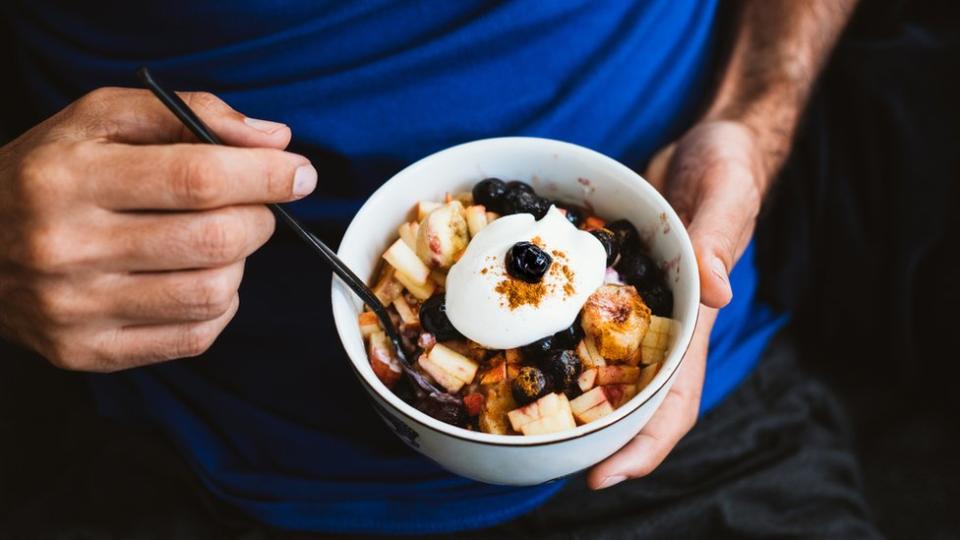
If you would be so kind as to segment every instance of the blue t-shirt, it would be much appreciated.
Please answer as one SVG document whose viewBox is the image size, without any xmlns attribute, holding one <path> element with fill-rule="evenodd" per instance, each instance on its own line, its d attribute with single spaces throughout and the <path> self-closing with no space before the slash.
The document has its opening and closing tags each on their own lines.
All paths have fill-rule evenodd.
<svg viewBox="0 0 960 540">
<path fill-rule="evenodd" d="M 688 126 L 707 91 L 716 0 L 503 2 L 461 1 L 156 0 L 122 3 L 91 0 L 82 3 L 43 1 L 9 3 L 1 9 L 14 20 L 24 70 L 39 115 L 49 115 L 88 90 L 105 85 L 134 86 L 134 68 L 147 63 L 169 87 L 212 90 L 244 114 L 290 124 L 297 150 L 311 156 L 321 176 L 317 194 L 293 206 L 303 219 L 347 220 L 376 185 L 406 164 L 442 148 L 473 139 L 509 135 L 543 136 L 579 143 L 637 167 Z M 104 413 L 151 422 L 166 433 L 212 493 L 258 519 L 283 528 L 332 532 L 413 533 L 453 531 L 495 525 L 535 508 L 559 490 L 563 482 L 524 488 L 485 485 L 452 475 L 398 443 L 372 412 L 361 388 L 353 380 L 333 330 L 326 293 L 307 298 L 283 288 L 294 282 L 315 279 L 316 267 L 278 267 L 273 276 L 251 275 L 243 287 L 274 291 L 244 304 L 236 319 L 206 356 L 93 378 Z M 756 275 L 750 248 L 731 275 L 734 301 L 719 314 L 712 337 L 702 409 L 712 408 L 749 373 L 783 318 L 755 302 Z"/>
</svg>

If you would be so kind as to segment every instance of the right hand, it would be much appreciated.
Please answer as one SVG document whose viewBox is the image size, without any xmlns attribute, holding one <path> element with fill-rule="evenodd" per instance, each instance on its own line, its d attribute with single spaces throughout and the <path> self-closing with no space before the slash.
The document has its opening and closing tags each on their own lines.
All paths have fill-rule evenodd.
<svg viewBox="0 0 960 540">
<path fill-rule="evenodd" d="M 235 314 L 244 260 L 271 237 L 276 222 L 264 203 L 292 201 L 308 194 L 316 186 L 317 174 L 305 157 L 283 151 L 290 139 L 290 130 L 282 124 L 249 119 L 210 94 L 186 93 L 180 95 L 230 147 L 199 144 L 153 95 L 144 90 L 110 88 L 95 90 L 0 149 L 0 335 L 37 351 L 58 367 L 87 371 L 112 371 L 165 360 L 198 355 L 205 351 Z"/>
</svg>

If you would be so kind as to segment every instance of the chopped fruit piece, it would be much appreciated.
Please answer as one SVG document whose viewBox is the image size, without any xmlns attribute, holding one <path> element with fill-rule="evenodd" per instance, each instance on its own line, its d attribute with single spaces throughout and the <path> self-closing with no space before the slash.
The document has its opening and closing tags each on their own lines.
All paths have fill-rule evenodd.
<svg viewBox="0 0 960 540">
<path fill-rule="evenodd" d="M 452 201 L 431 212 L 422 222 L 418 230 L 416 254 L 425 262 L 433 267 L 448 268 L 461 256 L 468 243 L 468 233 L 467 224 L 464 218 L 464 207 L 459 201 Z"/>
<path fill-rule="evenodd" d="M 422 332 L 419 337 L 417 341 L 417 345 L 424 350 L 428 350 L 433 347 L 436 343 L 436 339 L 434 335 L 428 332 Z"/>
<path fill-rule="evenodd" d="M 631 366 L 637 366 L 643 363 L 643 346 L 641 343 L 641 347 L 638 347 L 637 350 L 624 360 L 624 364 Z"/>
<path fill-rule="evenodd" d="M 418 222 L 422 222 L 430 213 L 443 205 L 443 203 L 432 201 L 420 201 L 417 206 L 417 218 Z"/>
<path fill-rule="evenodd" d="M 402 321 L 406 324 L 419 324 L 419 318 L 416 311 L 408 304 L 405 298 L 401 295 L 394 300 L 393 305 L 396 309 Z"/>
<path fill-rule="evenodd" d="M 518 406 L 513 399 L 510 385 L 507 381 L 503 381 L 498 384 L 491 385 L 483 388 L 485 400 L 483 409 L 478 420 L 481 431 L 494 434 L 508 434 L 510 430 L 507 414 Z"/>
<path fill-rule="evenodd" d="M 419 366 L 432 377 L 435 381 L 449 392 L 454 393 L 458 391 L 464 386 L 465 382 L 459 379 L 439 366 L 429 358 L 429 353 L 420 356 L 418 360 Z M 432 351 L 442 345 L 437 345 L 430 350 Z"/>
<path fill-rule="evenodd" d="M 582 392 L 586 392 L 595 386 L 597 372 L 597 368 L 590 368 L 583 371 L 577 381 L 577 383 Z"/>
<path fill-rule="evenodd" d="M 473 392 L 464 396 L 463 401 L 468 415 L 473 416 L 478 416 L 482 412 L 485 399 L 483 395 L 477 392 Z"/>
<path fill-rule="evenodd" d="M 521 427 L 540 418 L 552 415 L 562 410 L 562 405 L 560 399 L 561 394 L 555 393 L 551 393 L 542 397 L 538 400 L 522 407 L 512 410 L 507 414 L 512 427 L 516 431 L 521 431 Z M 565 403 L 566 397 L 562 396 Z M 569 408 L 569 403 L 566 404 L 567 408 Z"/>
<path fill-rule="evenodd" d="M 446 274 L 437 270 L 432 270 L 430 273 L 430 279 L 434 282 L 441 287 L 445 287 L 446 283 Z"/>
<path fill-rule="evenodd" d="M 475 204 L 483 205 L 493 210 L 502 211 L 508 189 L 506 184 L 501 180 L 497 178 L 487 178 L 475 184 L 472 190 L 472 197 Z"/>
<path fill-rule="evenodd" d="M 423 285 L 427 283 L 429 273 L 429 269 L 417 255 L 403 240 L 398 238 L 383 255 L 383 258 L 400 273 L 404 274 L 412 280 L 414 284 Z"/>
<path fill-rule="evenodd" d="M 584 222 L 584 229 L 588 230 L 593 230 L 600 229 L 604 228 L 605 224 L 604 220 L 596 216 L 588 216 Z"/>
<path fill-rule="evenodd" d="M 403 272 L 396 272 L 394 276 L 396 280 L 400 282 L 406 290 L 410 292 L 415 297 L 420 300 L 425 300 L 431 297 L 436 287 L 435 283 L 429 280 L 424 284 L 419 284 L 412 278 Z"/>
<path fill-rule="evenodd" d="M 474 205 L 474 201 L 473 194 L 468 191 L 464 192 L 460 192 L 453 195 L 453 199 L 459 201 L 464 207 L 468 207 Z"/>
<path fill-rule="evenodd" d="M 636 383 L 638 388 L 641 389 L 647 386 L 658 372 L 660 368 L 661 364 L 658 363 L 645 366 L 641 369 L 640 376 Z"/>
<path fill-rule="evenodd" d="M 395 353 L 392 344 L 389 340 L 384 332 L 380 331 L 370 335 L 368 347 L 368 355 L 372 369 L 376 375 L 386 387 L 392 387 L 400 378 L 402 371 L 398 361 L 395 357 Z"/>
<path fill-rule="evenodd" d="M 358 316 L 360 330 L 363 337 L 368 337 L 373 333 L 381 331 L 378 318 L 375 313 L 368 311 L 364 311 Z"/>
<path fill-rule="evenodd" d="M 631 399 L 637 394 L 638 390 L 636 384 L 610 384 L 612 385 L 600 386 L 596 388 L 602 388 L 608 400 L 615 408 L 619 407 Z"/>
<path fill-rule="evenodd" d="M 649 324 L 651 310 L 645 305 L 634 287 L 630 286 L 603 285 L 590 296 L 584 306 L 582 314 L 582 324 L 586 333 L 594 338 L 598 351 L 603 358 L 610 360 L 624 360 L 630 357 L 640 345 Z"/>
<path fill-rule="evenodd" d="M 575 428 L 576 424 L 568 401 L 565 395 L 561 394 L 551 394 L 558 395 L 559 409 L 549 414 L 542 414 L 540 418 L 521 427 L 521 432 L 525 435 L 531 435 L 552 433 Z"/>
<path fill-rule="evenodd" d="M 379 280 L 372 290 L 382 305 L 387 306 L 391 304 L 395 298 L 402 293 L 403 285 L 395 279 L 395 269 L 389 265 L 384 265 L 384 269 Z"/>
<path fill-rule="evenodd" d="M 488 212 L 490 211 L 486 212 L 487 224 L 491 223 L 500 217 L 500 214 L 499 214 L 495 212 Z"/>
<path fill-rule="evenodd" d="M 673 337 L 677 330 L 677 322 L 671 319 L 653 315 L 651 319 L 649 328 L 641 344 L 642 354 L 642 363 L 647 364 L 655 364 L 663 361 L 665 357 Z"/>
<path fill-rule="evenodd" d="M 622 365 L 608 366 L 598 368 L 596 383 L 598 385 L 604 385 L 626 383 L 633 383 L 637 381 L 640 375 L 640 369 L 637 367 Z"/>
<path fill-rule="evenodd" d="M 466 208 L 466 220 L 471 238 L 473 237 L 488 224 L 485 207 L 481 205 L 474 205 Z"/>
<path fill-rule="evenodd" d="M 512 380 L 518 376 L 520 367 L 519 364 L 512 364 L 508 362 L 506 367 L 507 379 Z"/>
<path fill-rule="evenodd" d="M 585 336 L 581 341 L 577 348 L 577 352 L 585 368 L 589 368 L 605 366 L 606 362 L 596 349 L 595 342 L 591 336 Z"/>
<path fill-rule="evenodd" d="M 502 356 L 498 356 L 491 360 L 489 368 L 482 374 L 480 381 L 481 384 L 496 384 L 507 379 L 507 365 L 504 358 Z"/>
<path fill-rule="evenodd" d="M 508 349 L 504 351 L 506 362 L 511 364 L 519 362 L 521 359 L 521 355 L 518 348 L 514 348 L 512 349 Z"/>
<path fill-rule="evenodd" d="M 429 351 L 428 358 L 431 364 L 437 367 L 463 383 L 468 384 L 472 381 L 478 369 L 478 364 L 465 356 L 442 344 L 437 344 Z M 434 372 L 429 373 L 435 377 Z M 451 391 L 456 391 L 449 388 L 447 389 Z"/>
<path fill-rule="evenodd" d="M 416 250 L 416 237 L 419 226 L 417 222 L 410 222 L 408 223 L 403 223 L 398 229 L 399 236 L 412 250 Z"/>
<path fill-rule="evenodd" d="M 585 393 L 570 401 L 570 407 L 574 414 L 579 414 L 602 403 L 609 401 L 602 387 L 597 387 Z"/>
<path fill-rule="evenodd" d="M 578 414 L 574 413 L 575 418 L 581 425 L 589 423 L 613 412 L 614 408 L 609 402 L 606 401 L 588 410 Z"/>
</svg>

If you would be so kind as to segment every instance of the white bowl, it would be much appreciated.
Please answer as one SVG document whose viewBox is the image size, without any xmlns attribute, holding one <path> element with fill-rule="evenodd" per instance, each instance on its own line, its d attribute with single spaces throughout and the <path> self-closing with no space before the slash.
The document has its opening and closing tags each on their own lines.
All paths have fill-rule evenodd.
<svg viewBox="0 0 960 540">
<path fill-rule="evenodd" d="M 608 219 L 626 218 L 636 225 L 654 257 L 668 272 L 668 284 L 674 293 L 674 317 L 681 327 L 660 371 L 634 398 L 605 417 L 571 430 L 535 436 L 494 435 L 467 430 L 436 420 L 403 401 L 380 382 L 370 367 L 357 319 L 363 303 L 335 277 L 332 286 L 332 307 L 337 330 L 358 377 L 382 417 L 408 445 L 456 474 L 492 484 L 527 485 L 539 484 L 589 468 L 622 447 L 640 431 L 666 396 L 692 336 L 699 308 L 699 278 L 693 248 L 680 219 L 661 195 L 634 171 L 610 158 L 581 146 L 548 139 L 515 137 L 480 140 L 459 145 L 423 158 L 395 175 L 371 196 L 353 219 L 342 240 L 338 254 L 360 277 L 371 278 L 385 249 L 396 239 L 398 226 L 407 219 L 410 210 L 419 200 L 442 200 L 445 193 L 468 192 L 477 181 L 489 177 L 528 181 L 540 195 L 588 205 L 598 216 Z"/>
</svg>

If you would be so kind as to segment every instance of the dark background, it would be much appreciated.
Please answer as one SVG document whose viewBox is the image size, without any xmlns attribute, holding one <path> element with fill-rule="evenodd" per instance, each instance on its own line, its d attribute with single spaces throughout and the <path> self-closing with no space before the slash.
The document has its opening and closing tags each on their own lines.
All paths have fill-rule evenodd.
<svg viewBox="0 0 960 540">
<path fill-rule="evenodd" d="M 829 383 L 844 402 L 863 469 L 863 482 L 880 528 L 894 538 L 955 538 L 960 536 L 960 392 L 954 376 L 960 357 L 956 344 L 960 322 L 960 114 L 960 15 L 956 2 L 873 2 L 865 0 L 826 70 L 801 127 L 793 154 L 765 206 L 756 237 L 764 298 L 795 313 L 794 323 L 808 367 Z M 81 376 L 52 369 L 39 358 L 25 354 L 0 360 L 0 525 L 9 512 L 40 507 L 57 492 L 81 482 L 96 484 L 96 468 L 109 460 L 110 452 L 140 451 L 135 431 L 118 440 L 105 422 L 95 416 Z M 16 117 L 0 118 L 0 129 L 12 137 L 28 127 L 30 108 L 20 107 Z M 9 67 L 9 32 L 0 27 L 0 69 Z M 6 81 L 0 90 L 4 99 L 26 100 L 16 81 Z M 194 482 L 189 478 L 163 479 L 144 475 L 142 482 Z M 149 501 L 130 501 L 131 509 Z"/>
</svg>

